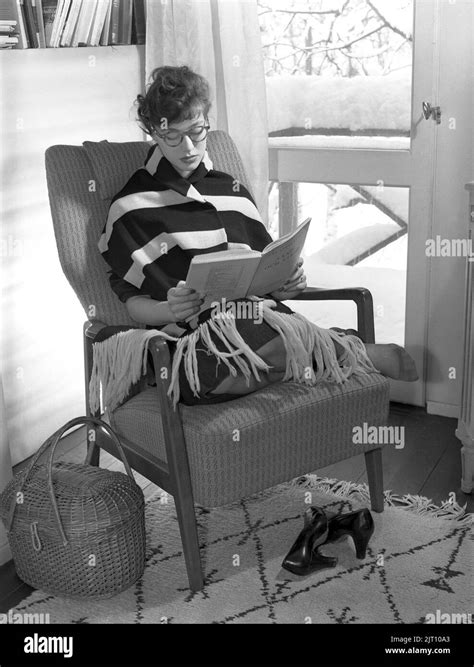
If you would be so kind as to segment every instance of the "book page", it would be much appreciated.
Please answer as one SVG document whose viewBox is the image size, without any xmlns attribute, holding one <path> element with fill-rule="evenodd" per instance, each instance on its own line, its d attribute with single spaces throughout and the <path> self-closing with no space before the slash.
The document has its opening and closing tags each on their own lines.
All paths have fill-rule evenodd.
<svg viewBox="0 0 474 667">
<path fill-rule="evenodd" d="M 273 241 L 266 246 L 261 254 L 269 252 L 275 248 L 288 242 L 294 238 L 292 237 L 298 236 L 302 233 L 304 233 L 306 237 L 307 230 L 303 231 L 308 227 L 310 222 L 311 222 L 311 218 L 306 218 L 303 222 L 298 225 L 294 230 L 288 233 Z"/>
<path fill-rule="evenodd" d="M 293 273 L 304 246 L 309 225 L 311 219 L 308 218 L 289 234 L 268 245 L 263 251 L 260 263 L 248 291 L 248 295 L 262 296 L 280 288 Z"/>
<path fill-rule="evenodd" d="M 224 257 L 215 260 L 211 256 L 219 253 L 211 253 L 193 258 L 186 279 L 186 285 L 199 292 L 206 294 L 205 300 L 201 307 L 200 312 L 210 307 L 213 302 L 221 302 L 222 298 L 229 300 L 245 297 L 251 281 L 260 260 L 260 253 L 256 252 L 239 253 L 223 251 Z"/>
</svg>

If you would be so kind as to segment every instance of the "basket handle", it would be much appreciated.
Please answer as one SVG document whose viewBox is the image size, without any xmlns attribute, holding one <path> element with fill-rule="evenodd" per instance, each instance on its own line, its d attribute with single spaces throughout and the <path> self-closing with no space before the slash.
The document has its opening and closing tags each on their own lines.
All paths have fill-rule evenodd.
<svg viewBox="0 0 474 667">
<path fill-rule="evenodd" d="M 17 504 L 17 495 L 21 493 L 32 470 L 37 461 L 44 452 L 51 446 L 51 450 L 47 466 L 48 476 L 48 489 L 56 521 L 64 546 L 68 545 L 68 541 L 63 528 L 53 488 L 52 473 L 52 466 L 54 454 L 57 446 L 62 436 L 73 427 L 77 425 L 92 424 L 103 429 L 112 440 L 117 447 L 126 471 L 129 476 L 134 480 L 133 474 L 126 458 L 121 444 L 118 438 L 112 429 L 103 421 L 97 418 L 89 416 L 85 416 L 72 419 L 62 426 L 47 439 L 33 457 L 25 472 L 19 488 L 15 492 L 15 496 L 12 502 L 8 518 L 8 530 L 11 531 Z"/>
</svg>

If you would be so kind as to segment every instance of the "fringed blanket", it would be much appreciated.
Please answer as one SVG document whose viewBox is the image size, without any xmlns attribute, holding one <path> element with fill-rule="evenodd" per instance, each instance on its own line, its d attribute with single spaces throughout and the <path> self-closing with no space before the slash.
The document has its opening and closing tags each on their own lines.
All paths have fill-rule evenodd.
<svg viewBox="0 0 474 667">
<path fill-rule="evenodd" d="M 102 385 L 102 409 L 114 410 L 127 396 L 132 384 L 140 379 L 147 369 L 148 340 L 156 335 L 176 342 L 176 349 L 172 359 L 171 376 L 167 393 L 175 409 L 180 397 L 179 372 L 182 363 L 190 387 L 195 396 L 200 396 L 199 370 L 196 359 L 196 348 L 204 346 L 209 352 L 226 365 L 231 375 L 243 374 L 248 382 L 252 374 L 260 382 L 259 371 L 268 372 L 271 368 L 250 346 L 240 335 L 235 325 L 235 318 L 232 312 L 222 312 L 199 325 L 195 331 L 179 338 L 170 336 L 159 330 L 132 330 L 119 333 L 93 346 L 93 366 L 90 384 L 90 402 L 92 411 L 100 408 L 100 389 Z M 293 380 L 310 386 L 323 379 L 340 384 L 353 375 L 378 372 L 366 354 L 363 342 L 357 336 L 347 336 L 338 332 L 321 328 L 298 313 L 277 313 L 266 300 L 262 308 L 263 321 L 277 331 L 283 341 L 286 352 L 286 371 L 282 381 Z M 212 331 L 226 344 L 227 353 L 217 349 L 211 338 Z M 337 356 L 334 342 L 344 350 Z M 159 369 L 155 368 L 157 381 L 161 381 Z"/>
</svg>

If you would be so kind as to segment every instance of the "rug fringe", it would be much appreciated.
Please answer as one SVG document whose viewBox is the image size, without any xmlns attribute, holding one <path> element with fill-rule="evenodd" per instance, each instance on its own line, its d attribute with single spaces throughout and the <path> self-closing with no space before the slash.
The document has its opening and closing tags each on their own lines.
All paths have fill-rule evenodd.
<svg viewBox="0 0 474 667">
<path fill-rule="evenodd" d="M 468 525 L 474 523 L 474 514 L 466 512 L 467 502 L 462 506 L 458 503 L 454 492 L 450 493 L 448 499 L 441 502 L 439 506 L 434 504 L 432 500 L 426 497 L 412 494 L 399 495 L 388 489 L 384 493 L 384 506 L 401 509 L 417 515 L 456 521 L 458 525 Z M 315 475 L 306 475 L 293 480 L 291 485 L 332 494 L 337 497 L 348 499 L 358 495 L 358 500 L 370 505 L 370 493 L 367 483 L 358 483 L 330 478 L 320 478 Z"/>
</svg>

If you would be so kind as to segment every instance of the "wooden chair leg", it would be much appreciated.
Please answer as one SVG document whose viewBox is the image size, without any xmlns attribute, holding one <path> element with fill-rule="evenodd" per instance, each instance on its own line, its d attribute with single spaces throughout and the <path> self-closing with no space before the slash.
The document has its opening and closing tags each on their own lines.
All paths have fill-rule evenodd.
<svg viewBox="0 0 474 667">
<path fill-rule="evenodd" d="M 100 463 L 100 446 L 96 443 L 89 443 L 86 461 L 89 465 L 96 466 L 98 467 Z"/>
<path fill-rule="evenodd" d="M 169 471 L 171 485 L 176 508 L 190 588 L 193 592 L 202 590 L 204 586 L 204 579 L 202 571 L 190 469 L 188 459 L 180 410 L 174 410 L 167 392 L 171 375 L 171 361 L 170 350 L 167 342 L 157 336 L 149 340 L 149 349 L 152 355 L 154 370 L 166 369 L 166 375 L 156 372 L 156 390 L 160 408 L 167 462 Z M 160 377 L 164 380 L 159 382 Z"/>
<path fill-rule="evenodd" d="M 190 588 L 194 592 L 202 590 L 204 586 L 204 580 L 202 571 L 196 519 L 194 505 L 192 499 L 192 495 L 185 494 L 181 488 L 174 497 L 183 548 L 184 555 Z"/>
<path fill-rule="evenodd" d="M 86 425 L 87 453 L 85 461 L 86 464 L 98 467 L 100 464 L 100 441 L 101 433 L 95 428 L 91 425 Z M 92 430 L 95 434 L 94 439 L 90 439 L 90 433 Z"/>
<path fill-rule="evenodd" d="M 384 500 L 382 456 L 382 450 L 380 448 L 365 452 L 365 459 L 371 502 L 371 507 L 374 512 L 383 512 L 384 508 Z"/>
</svg>

